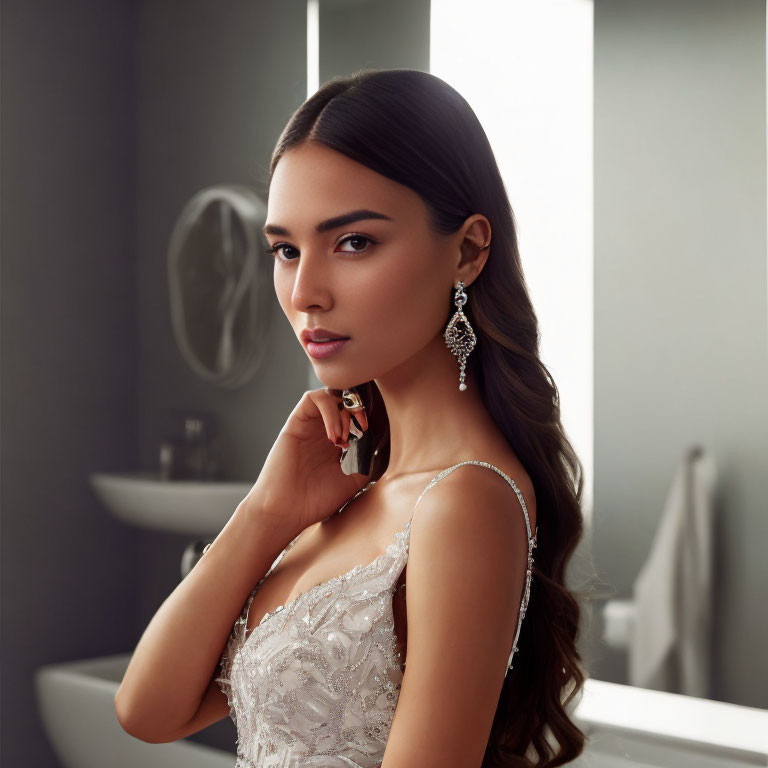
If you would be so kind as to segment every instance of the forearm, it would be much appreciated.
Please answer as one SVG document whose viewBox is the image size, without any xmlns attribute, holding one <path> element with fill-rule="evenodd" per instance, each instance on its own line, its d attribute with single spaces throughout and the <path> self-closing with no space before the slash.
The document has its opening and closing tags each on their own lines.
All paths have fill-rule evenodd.
<svg viewBox="0 0 768 768">
<path fill-rule="evenodd" d="M 290 540 L 253 507 L 241 504 L 204 555 L 162 604 L 146 628 L 133 654 L 115 699 L 117 714 L 124 729 L 140 738 L 149 738 L 169 732 L 185 724 L 194 716 L 215 672 L 233 625 L 249 594 Z"/>
</svg>

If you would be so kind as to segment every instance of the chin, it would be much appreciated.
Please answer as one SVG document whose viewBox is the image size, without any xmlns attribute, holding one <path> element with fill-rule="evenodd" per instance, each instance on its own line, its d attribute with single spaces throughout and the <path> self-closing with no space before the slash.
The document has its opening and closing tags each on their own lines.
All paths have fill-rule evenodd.
<svg viewBox="0 0 768 768">
<path fill-rule="evenodd" d="M 365 382 L 352 381 L 347 377 L 342 378 L 338 376 L 330 375 L 326 372 L 323 376 L 316 368 L 315 373 L 323 386 L 331 389 L 335 389 L 341 391 L 356 388 Z"/>
</svg>

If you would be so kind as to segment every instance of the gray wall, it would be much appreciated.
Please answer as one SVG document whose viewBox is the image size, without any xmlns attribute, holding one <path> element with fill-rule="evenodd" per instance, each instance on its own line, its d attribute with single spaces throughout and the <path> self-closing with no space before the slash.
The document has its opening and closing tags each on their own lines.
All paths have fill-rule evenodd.
<svg viewBox="0 0 768 768">
<path fill-rule="evenodd" d="M 348 74 L 359 68 L 367 67 L 400 69 L 406 68 L 429 72 L 429 42 L 430 0 L 324 0 L 320 0 L 320 84 L 339 74 Z"/>
<path fill-rule="evenodd" d="M 137 455 L 135 204 L 135 13 L 131 2 L 88 0 L 33 2 L 4 1 L 0 34 L 0 84 L 2 105 L 0 231 L 2 281 L 0 289 L 0 417 L 3 449 L 0 458 L 2 684 L 0 688 L 0 765 L 48 768 L 58 765 L 41 728 L 33 687 L 33 670 L 44 664 L 124 651 L 137 626 L 137 592 L 127 587 L 135 578 L 138 534 L 107 516 L 90 491 L 87 478 L 92 471 L 131 469 Z"/>
<path fill-rule="evenodd" d="M 766 161 L 765 2 L 760 0 L 723 3 L 716 0 L 651 1 L 595 0 L 595 319 L 595 559 L 604 580 L 615 585 L 619 596 L 630 597 L 633 581 L 646 556 L 677 461 L 695 441 L 712 451 L 721 473 L 716 539 L 717 575 L 713 698 L 767 708 L 768 566 L 764 545 L 768 539 L 768 363 L 766 331 Z M 625 682 L 626 657 L 596 643 L 592 663 L 593 677 Z"/>
</svg>

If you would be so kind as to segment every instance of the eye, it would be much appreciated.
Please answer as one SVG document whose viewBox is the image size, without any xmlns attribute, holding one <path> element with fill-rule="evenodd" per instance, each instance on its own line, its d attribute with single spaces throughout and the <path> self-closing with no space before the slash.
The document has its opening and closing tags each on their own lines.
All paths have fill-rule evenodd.
<svg viewBox="0 0 768 768">
<path fill-rule="evenodd" d="M 367 236 L 354 234 L 346 237 L 339 242 L 339 246 L 343 243 L 348 243 L 352 244 L 352 251 L 344 251 L 348 253 L 360 253 L 368 250 L 368 247 L 357 248 L 354 244 L 365 243 L 372 243 L 376 242 Z"/>
<path fill-rule="evenodd" d="M 271 255 L 276 255 L 279 251 L 283 251 L 284 249 L 293 250 L 295 251 L 296 249 L 286 244 L 277 243 L 273 246 L 266 249 L 264 254 Z M 289 261 L 294 259 L 284 256 L 279 259 L 285 261 Z"/>
</svg>

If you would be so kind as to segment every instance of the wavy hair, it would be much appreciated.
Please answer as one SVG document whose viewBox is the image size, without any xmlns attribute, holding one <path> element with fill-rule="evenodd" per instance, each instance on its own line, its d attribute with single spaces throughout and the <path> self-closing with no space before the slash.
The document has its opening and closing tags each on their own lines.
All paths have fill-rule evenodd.
<svg viewBox="0 0 768 768">
<path fill-rule="evenodd" d="M 287 150 L 309 140 L 321 143 L 415 192 L 425 201 L 433 230 L 444 235 L 456 232 L 471 214 L 481 213 L 490 220 L 493 244 L 484 268 L 470 287 L 472 300 L 463 308 L 477 335 L 477 346 L 467 363 L 477 378 L 485 405 L 532 479 L 537 501 L 537 523 L 540 533 L 534 565 L 529 608 L 519 636 L 515 665 L 505 678 L 482 764 L 483 768 L 552 768 L 568 763 L 583 752 L 586 736 L 569 717 L 568 706 L 583 687 L 585 674 L 576 644 L 582 608 L 565 581 L 566 569 L 583 533 L 581 506 L 584 470 L 561 424 L 558 388 L 540 358 L 538 322 L 522 272 L 513 212 L 490 143 L 474 111 L 457 91 L 435 75 L 408 69 L 364 69 L 328 81 L 292 114 L 273 151 L 269 171 L 270 184 L 278 161 Z M 386 468 L 389 455 L 389 428 L 382 397 L 374 381 L 359 387 L 369 417 L 369 434 L 378 448 L 372 478 L 378 479 Z M 454 308 L 447 300 L 446 325 Z"/>
</svg>

